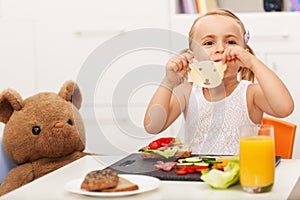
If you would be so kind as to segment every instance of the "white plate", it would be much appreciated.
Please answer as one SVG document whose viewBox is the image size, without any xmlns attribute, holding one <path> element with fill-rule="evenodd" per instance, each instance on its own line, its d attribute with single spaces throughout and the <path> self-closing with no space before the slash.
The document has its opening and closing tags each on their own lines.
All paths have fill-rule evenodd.
<svg viewBox="0 0 300 200">
<path fill-rule="evenodd" d="M 106 197 L 111 197 L 124 196 L 142 193 L 145 192 L 158 188 L 160 184 L 160 180 L 157 178 L 149 176 L 139 175 L 134 175 L 120 174 L 119 176 L 128 180 L 138 185 L 139 189 L 137 190 L 132 191 L 116 192 L 97 192 L 84 190 L 80 189 L 81 184 L 83 181 L 83 179 L 76 179 L 69 182 L 65 185 L 65 190 L 69 191 L 69 192 L 78 194 L 91 196 Z"/>
</svg>

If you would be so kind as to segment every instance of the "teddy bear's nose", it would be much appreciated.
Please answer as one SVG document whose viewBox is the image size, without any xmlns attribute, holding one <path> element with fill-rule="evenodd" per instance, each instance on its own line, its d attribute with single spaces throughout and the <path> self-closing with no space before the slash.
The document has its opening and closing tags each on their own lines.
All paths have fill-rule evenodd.
<svg viewBox="0 0 300 200">
<path fill-rule="evenodd" d="M 62 122 L 56 122 L 54 125 L 55 128 L 62 128 L 64 125 L 64 123 Z"/>
</svg>

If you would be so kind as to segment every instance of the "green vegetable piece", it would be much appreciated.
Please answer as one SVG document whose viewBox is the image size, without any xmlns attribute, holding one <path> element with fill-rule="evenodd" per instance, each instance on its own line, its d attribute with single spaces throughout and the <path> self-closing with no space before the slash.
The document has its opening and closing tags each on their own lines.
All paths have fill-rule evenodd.
<svg viewBox="0 0 300 200">
<path fill-rule="evenodd" d="M 216 161 L 216 158 L 214 157 L 202 157 L 201 159 L 205 162 L 209 162 Z"/>
<path fill-rule="evenodd" d="M 185 160 L 185 158 L 181 158 L 183 159 L 177 159 L 179 160 L 176 162 L 181 163 L 187 162 Z"/>
<path fill-rule="evenodd" d="M 176 137 L 173 143 L 174 144 L 182 144 L 181 140 L 179 139 L 181 138 Z"/>
<path fill-rule="evenodd" d="M 141 149 L 138 151 L 146 152 L 150 152 L 155 153 L 164 157 L 164 158 L 168 158 L 166 159 L 173 157 L 175 154 L 179 149 L 179 147 L 172 147 L 174 148 L 169 148 L 165 150 L 161 151 L 163 150 L 149 149 Z"/>
<path fill-rule="evenodd" d="M 194 165 L 194 163 L 190 163 L 184 162 L 182 163 L 178 163 L 175 165 L 180 166 L 190 166 Z"/>
<path fill-rule="evenodd" d="M 210 187 L 214 188 L 215 189 L 225 189 L 239 182 L 239 158 L 238 156 L 234 156 L 229 159 L 228 165 L 224 168 L 224 171 L 219 170 L 215 169 L 203 171 L 202 174 L 201 179 L 210 185 Z"/>
<path fill-rule="evenodd" d="M 193 163 L 193 165 L 198 166 L 209 166 L 209 164 L 204 162 L 196 162 L 198 163 Z"/>
<path fill-rule="evenodd" d="M 202 161 L 201 160 L 201 158 L 199 157 L 188 157 L 190 158 L 185 158 L 185 162 L 190 162 L 194 163 Z"/>
</svg>

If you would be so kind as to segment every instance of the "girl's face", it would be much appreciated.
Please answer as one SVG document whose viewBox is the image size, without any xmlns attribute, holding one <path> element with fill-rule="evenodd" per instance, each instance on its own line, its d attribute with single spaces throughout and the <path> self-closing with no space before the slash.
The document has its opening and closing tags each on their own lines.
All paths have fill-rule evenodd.
<svg viewBox="0 0 300 200">
<path fill-rule="evenodd" d="M 211 16 L 206 16 L 201 19 L 197 23 L 196 30 L 193 37 L 193 42 L 196 42 L 197 46 L 201 46 L 206 52 L 211 60 L 216 62 L 221 61 L 222 55 L 224 51 L 228 46 L 237 45 L 244 47 L 244 43 L 243 32 L 241 27 L 236 20 L 232 18 L 227 16 L 215 15 L 209 15 Z M 225 75 L 229 73 L 230 70 L 235 70 L 230 73 L 237 73 L 239 66 L 228 66 Z"/>
</svg>

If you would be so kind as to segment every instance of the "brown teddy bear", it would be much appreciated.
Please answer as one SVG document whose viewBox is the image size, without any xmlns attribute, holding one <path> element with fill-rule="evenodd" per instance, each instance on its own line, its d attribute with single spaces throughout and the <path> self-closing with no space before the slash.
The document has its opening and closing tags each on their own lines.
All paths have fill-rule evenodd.
<svg viewBox="0 0 300 200">
<path fill-rule="evenodd" d="M 47 92 L 39 93 L 24 100 L 17 92 L 11 89 L 4 90 L 0 95 L 0 121 L 5 124 L 3 135 L 3 146 L 9 158 L 13 161 L 19 165 L 10 170 L 0 186 L 0 196 L 57 169 L 88 154 L 84 152 L 85 147 L 85 131 L 83 121 L 78 111 L 81 105 L 82 99 L 81 93 L 76 83 L 72 81 L 67 81 L 62 87 L 58 94 Z"/>
</svg>

